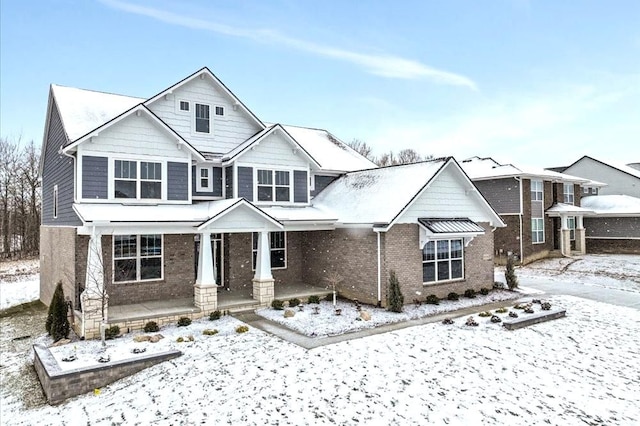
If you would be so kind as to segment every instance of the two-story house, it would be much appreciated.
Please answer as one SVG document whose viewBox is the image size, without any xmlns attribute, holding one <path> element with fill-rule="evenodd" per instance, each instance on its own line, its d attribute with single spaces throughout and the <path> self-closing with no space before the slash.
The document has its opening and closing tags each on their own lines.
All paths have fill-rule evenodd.
<svg viewBox="0 0 640 426">
<path fill-rule="evenodd" d="M 500 214 L 507 227 L 495 231 L 496 262 L 504 263 L 509 255 L 515 256 L 524 264 L 558 253 L 567 256 L 573 253 L 584 254 L 586 250 L 584 217 L 594 212 L 581 206 L 582 186 L 596 189 L 603 186 L 602 183 L 548 170 L 517 167 L 511 164 L 501 164 L 491 158 L 473 157 L 461 162 L 461 166 L 493 207 Z"/>
<path fill-rule="evenodd" d="M 328 273 L 337 273 L 343 278 L 337 289 L 344 296 L 384 306 L 390 269 L 396 270 L 408 301 L 422 294 L 439 294 L 491 286 L 493 279 L 493 229 L 505 225 L 453 158 L 380 169 L 325 130 L 263 123 L 206 67 L 147 99 L 52 85 L 50 90 L 41 163 L 43 182 L 43 210 L 41 232 L 41 300 L 49 304 L 55 284 L 62 280 L 65 294 L 73 305 L 75 329 L 80 336 L 96 337 L 101 323 L 116 324 L 125 329 L 141 328 L 146 321 L 168 322 L 186 314 L 196 318 L 218 309 L 256 308 L 306 288 L 307 294 L 324 290 Z"/>
<path fill-rule="evenodd" d="M 599 188 L 584 186 L 582 196 L 582 206 L 594 210 L 595 214 L 585 218 L 587 251 L 591 253 L 618 253 L 636 254 L 640 253 L 640 171 L 635 164 L 613 164 L 588 156 L 583 156 L 569 166 L 552 168 L 552 170 L 607 183 L 605 187 Z"/>
</svg>

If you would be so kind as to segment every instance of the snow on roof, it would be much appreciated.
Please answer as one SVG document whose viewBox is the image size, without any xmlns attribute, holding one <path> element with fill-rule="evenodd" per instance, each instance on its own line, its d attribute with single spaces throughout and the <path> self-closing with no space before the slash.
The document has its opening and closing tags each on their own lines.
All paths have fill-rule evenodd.
<svg viewBox="0 0 640 426">
<path fill-rule="evenodd" d="M 323 222 L 333 222 L 337 221 L 337 215 L 330 211 L 322 210 L 314 206 L 296 207 L 291 207 L 273 206 L 271 207 L 261 207 L 260 209 L 277 220 L 283 222 L 297 221 L 314 222 L 322 221 Z"/>
<path fill-rule="evenodd" d="M 600 195 L 596 196 L 589 196 L 581 198 L 581 205 L 594 211 L 599 215 L 636 215 L 640 216 L 640 198 L 638 198 L 626 195 Z"/>
<path fill-rule="evenodd" d="M 145 99 L 95 91 L 55 85 L 50 86 L 61 118 L 70 141 L 72 142 L 111 120 L 124 112 L 145 101 Z"/>
<path fill-rule="evenodd" d="M 446 163 L 447 158 L 430 161 L 398 166 L 393 166 L 348 173 L 334 181 L 314 198 L 314 205 L 320 209 L 335 213 L 341 223 L 390 223 L 394 218 L 435 175 Z"/>
<path fill-rule="evenodd" d="M 467 175 L 473 180 L 482 180 L 496 178 L 514 177 L 541 178 L 547 180 L 568 182 L 581 183 L 589 182 L 590 180 L 566 174 L 540 168 L 528 167 L 518 167 L 512 164 L 501 164 L 489 157 L 485 158 L 481 158 L 476 156 L 465 160 L 459 163 Z"/>
<path fill-rule="evenodd" d="M 323 170 L 346 172 L 374 168 L 378 166 L 342 142 L 329 132 L 325 130 L 293 126 L 289 125 L 281 125 L 321 166 Z"/>
<path fill-rule="evenodd" d="M 562 203 L 556 203 L 550 208 L 545 211 L 552 216 L 556 216 L 559 214 L 585 214 L 594 213 L 594 211 L 590 209 L 570 204 Z"/>
</svg>

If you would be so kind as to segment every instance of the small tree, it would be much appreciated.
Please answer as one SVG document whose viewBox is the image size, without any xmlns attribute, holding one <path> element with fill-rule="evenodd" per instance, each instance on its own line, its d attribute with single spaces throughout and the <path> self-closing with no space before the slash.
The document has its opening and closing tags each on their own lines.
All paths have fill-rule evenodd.
<svg viewBox="0 0 640 426">
<path fill-rule="evenodd" d="M 507 286 L 509 290 L 513 290 L 518 287 L 518 282 L 516 274 L 515 274 L 513 257 L 508 255 L 505 271 L 505 278 Z"/>
<path fill-rule="evenodd" d="M 389 288 L 388 301 L 388 305 L 387 310 L 394 312 L 402 312 L 404 302 L 404 298 L 401 292 L 399 282 L 397 278 L 394 270 L 390 270 Z"/>
<path fill-rule="evenodd" d="M 337 292 L 336 289 L 339 283 L 342 282 L 342 278 L 337 272 L 333 271 L 332 270 L 325 278 L 329 286 L 332 290 L 333 300 L 333 305 L 335 308 L 336 304 L 336 296 Z"/>
<path fill-rule="evenodd" d="M 62 285 L 62 281 L 59 281 L 54 292 L 49 309 L 45 326 L 48 334 L 52 336 L 55 341 L 68 337 L 70 331 L 70 327 L 67 315 L 67 304 L 65 300 Z"/>
</svg>

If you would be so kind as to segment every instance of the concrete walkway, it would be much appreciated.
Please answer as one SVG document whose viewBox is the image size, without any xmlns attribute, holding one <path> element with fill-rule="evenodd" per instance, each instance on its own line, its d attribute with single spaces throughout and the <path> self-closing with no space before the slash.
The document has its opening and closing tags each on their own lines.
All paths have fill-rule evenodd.
<svg viewBox="0 0 640 426">
<path fill-rule="evenodd" d="M 454 318 L 477 314 L 479 312 L 496 309 L 505 306 L 511 306 L 519 301 L 515 299 L 483 305 L 470 307 L 446 313 L 438 314 L 418 319 L 388 324 L 369 329 L 345 333 L 340 335 L 325 337 L 312 337 L 306 336 L 277 323 L 269 320 L 256 314 L 252 311 L 232 313 L 233 317 L 251 326 L 276 336 L 284 340 L 307 349 L 311 349 L 346 341 L 389 332 L 419 325 L 440 322 L 445 318 Z"/>
<path fill-rule="evenodd" d="M 542 291 L 546 294 L 557 295 L 569 295 L 605 303 L 632 308 L 640 310 L 640 293 L 636 292 L 609 288 L 598 286 L 566 281 L 552 280 L 543 277 L 537 278 L 525 277 L 519 276 L 519 282 L 520 286 L 537 290 Z"/>
</svg>

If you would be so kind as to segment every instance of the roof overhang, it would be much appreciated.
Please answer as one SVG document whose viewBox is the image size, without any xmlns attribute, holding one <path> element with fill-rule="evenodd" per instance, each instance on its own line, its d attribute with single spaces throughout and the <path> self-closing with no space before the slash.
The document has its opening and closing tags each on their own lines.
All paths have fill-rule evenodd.
<svg viewBox="0 0 640 426">
<path fill-rule="evenodd" d="M 582 207 L 564 203 L 555 203 L 551 208 L 547 209 L 545 213 L 550 217 L 557 217 L 577 215 L 582 215 L 582 216 L 595 214 L 595 210 L 587 209 Z"/>
</svg>

